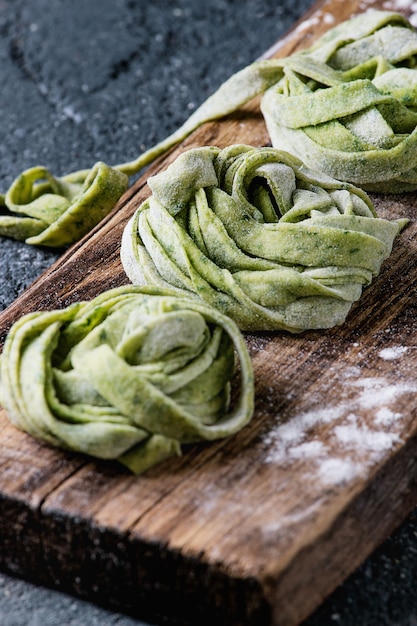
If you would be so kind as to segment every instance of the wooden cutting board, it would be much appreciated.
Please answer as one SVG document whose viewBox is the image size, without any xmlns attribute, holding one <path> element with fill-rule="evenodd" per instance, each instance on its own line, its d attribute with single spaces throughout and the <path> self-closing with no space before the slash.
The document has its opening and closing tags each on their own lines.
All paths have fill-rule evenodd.
<svg viewBox="0 0 417 626">
<path fill-rule="evenodd" d="M 294 626 L 308 616 L 410 512 L 417 502 L 417 458 L 416 229 L 417 195 L 373 198 L 382 217 L 409 217 L 411 222 L 395 242 L 394 250 L 379 276 L 365 292 L 342 327 L 323 332 L 308 332 L 300 336 L 260 333 L 246 335 L 256 374 L 256 412 L 251 424 L 234 437 L 218 443 L 192 446 L 181 459 L 173 459 L 136 478 L 112 463 L 97 462 L 42 445 L 10 425 L 4 412 L 0 412 L 0 568 L 20 576 L 131 612 L 146 620 L 196 624 Z M 127 220 L 149 192 L 144 178 L 139 179 L 105 221 L 66 254 L 1 315 L 2 341 L 12 322 L 28 311 L 64 306 L 127 282 L 119 258 L 120 239 Z M 147 172 L 155 173 L 187 147 L 212 144 L 220 146 L 240 142 L 261 146 L 269 142 L 257 102 L 220 122 L 207 124 Z M 387 8 L 387 2 L 331 0 L 317 2 L 308 15 L 265 56 L 282 56 L 307 46 L 330 26 L 368 8 Z"/>
</svg>

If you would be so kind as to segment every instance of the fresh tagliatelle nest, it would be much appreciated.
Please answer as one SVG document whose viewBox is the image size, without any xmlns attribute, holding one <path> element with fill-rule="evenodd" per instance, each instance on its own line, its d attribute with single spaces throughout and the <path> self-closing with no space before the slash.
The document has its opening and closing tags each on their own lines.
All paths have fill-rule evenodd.
<svg viewBox="0 0 417 626">
<path fill-rule="evenodd" d="M 309 169 L 292 155 L 269 147 L 255 148 L 245 145 L 234 145 L 222 150 L 215 147 L 195 148 L 180 155 L 167 169 L 148 180 L 152 194 L 137 210 L 125 228 L 121 248 L 122 264 L 129 279 L 136 284 L 174 287 L 184 293 L 192 294 L 234 319 L 242 330 L 287 330 L 293 332 L 332 327 L 344 321 L 352 305 L 360 296 L 363 288 L 379 273 L 382 262 L 390 255 L 394 238 L 404 224 L 404 220 L 391 221 L 377 217 L 367 194 L 350 184 L 337 181 L 320 172 Z"/>
<path fill-rule="evenodd" d="M 171 455 L 180 453 L 182 444 L 223 438 L 240 430 L 252 417 L 254 402 L 254 387 L 252 365 L 243 337 L 233 321 L 206 305 L 159 288 L 126 286 L 107 291 L 90 301 L 76 303 L 62 310 L 31 313 L 18 320 L 9 331 L 0 360 L 0 401 L 13 424 L 37 438 L 55 446 L 100 458 L 118 460 L 135 473 L 140 473 Z M 239 360 L 240 393 L 234 402 L 230 401 L 231 381 L 235 371 L 235 354 Z"/>
<path fill-rule="evenodd" d="M 338 179 L 352 182 L 369 191 L 388 192 L 414 191 L 417 187 L 417 34 L 402 14 L 379 11 L 370 11 L 336 26 L 323 36 L 308 50 L 292 55 L 283 61 L 283 77 L 266 92 L 262 100 L 261 108 L 273 146 L 292 152 L 308 164 L 324 171 Z"/>
</svg>

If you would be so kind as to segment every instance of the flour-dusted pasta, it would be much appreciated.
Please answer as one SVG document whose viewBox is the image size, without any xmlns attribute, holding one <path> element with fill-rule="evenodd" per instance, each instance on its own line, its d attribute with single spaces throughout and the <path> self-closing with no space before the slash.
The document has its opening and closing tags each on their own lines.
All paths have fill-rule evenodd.
<svg viewBox="0 0 417 626">
<path fill-rule="evenodd" d="M 24 172 L 14 181 L 4 197 L 0 197 L 0 203 L 4 208 L 0 217 L 0 234 L 31 244 L 52 247 L 61 247 L 77 241 L 94 227 L 114 206 L 128 186 L 128 175 L 99 161 L 91 170 L 75 172 L 61 178 L 53 176 L 50 171 L 42 167 L 35 167 Z"/>
<path fill-rule="evenodd" d="M 385 220 L 376 216 L 370 199 L 364 192 L 348 183 L 342 183 L 320 172 L 309 169 L 294 156 L 273 148 L 255 148 L 245 145 L 235 145 L 222 150 L 215 147 L 196 148 L 183 153 L 165 170 L 148 180 L 152 194 L 137 210 L 124 230 L 121 249 L 121 258 L 126 274 L 133 283 L 173 287 L 183 292 L 193 294 L 231 317 L 245 330 L 287 330 L 292 332 L 332 327 L 344 321 L 354 301 L 359 299 L 364 285 L 368 285 L 390 253 L 394 239 L 405 222 Z"/>
<path fill-rule="evenodd" d="M 171 455 L 180 454 L 182 444 L 227 437 L 241 429 L 252 417 L 254 402 L 254 386 L 252 365 L 243 337 L 234 322 L 209 306 L 166 290 L 126 286 L 107 291 L 88 302 L 75 303 L 64 309 L 28 314 L 16 322 L 9 331 L 0 360 L 0 402 L 15 425 L 39 439 L 61 448 L 72 450 L 103 459 L 116 459 L 136 473 L 140 473 Z M 230 392 L 237 354 L 240 366 L 238 398 L 230 402 Z"/>
<path fill-rule="evenodd" d="M 410 191 L 417 188 L 417 33 L 402 15 L 381 11 L 370 11 L 339 25 L 327 33 L 310 49 L 287 58 L 283 67 L 283 77 L 264 94 L 261 106 L 272 144 L 296 155 L 309 164 L 328 173 L 338 179 L 350 181 L 369 191 L 392 192 Z"/>
</svg>

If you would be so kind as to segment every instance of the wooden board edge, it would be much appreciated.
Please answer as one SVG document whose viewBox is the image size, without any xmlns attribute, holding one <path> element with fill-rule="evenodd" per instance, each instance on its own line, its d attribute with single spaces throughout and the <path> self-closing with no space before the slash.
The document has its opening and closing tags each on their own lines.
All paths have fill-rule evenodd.
<svg viewBox="0 0 417 626">
<path fill-rule="evenodd" d="M 296 626 L 311 615 L 329 595 L 337 589 L 382 543 L 397 528 L 416 506 L 417 496 L 417 434 L 394 456 L 376 474 L 365 490 L 357 495 L 346 510 L 341 512 L 332 525 L 318 541 L 303 548 L 285 571 L 276 578 L 269 576 L 264 582 L 265 595 L 272 609 L 272 626 Z M 335 552 L 335 545 L 340 547 Z"/>
<path fill-rule="evenodd" d="M 3 499 L 1 505 L 6 522 L 0 529 L 0 567 L 3 571 L 90 601 L 113 610 L 120 610 L 138 619 L 163 620 L 167 624 L 235 626 L 295 626 L 308 617 L 353 571 L 401 522 L 405 515 L 414 508 L 417 495 L 417 437 L 413 437 L 389 463 L 378 472 L 366 490 L 358 495 L 347 511 L 342 511 L 318 542 L 304 547 L 284 572 L 275 577 L 273 571 L 255 578 L 232 576 L 219 564 L 206 562 L 203 555 L 187 555 L 156 542 L 151 544 L 134 537 L 92 524 L 89 520 L 78 517 L 44 514 L 41 508 L 31 508 L 21 502 Z M 340 550 L 334 550 L 335 540 Z"/>
</svg>

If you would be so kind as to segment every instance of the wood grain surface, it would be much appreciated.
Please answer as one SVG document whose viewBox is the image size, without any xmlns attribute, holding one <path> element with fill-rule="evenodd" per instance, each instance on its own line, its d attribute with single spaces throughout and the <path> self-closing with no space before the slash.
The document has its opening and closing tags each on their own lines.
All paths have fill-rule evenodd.
<svg viewBox="0 0 417 626">
<path fill-rule="evenodd" d="M 296 626 L 309 615 L 336 586 L 344 580 L 407 515 L 417 502 L 417 459 L 416 228 L 417 196 L 413 194 L 392 197 L 372 196 L 381 217 L 409 217 L 410 223 L 396 240 L 392 254 L 378 277 L 354 306 L 344 326 L 294 337 L 284 333 L 246 334 L 255 372 L 257 402 L 253 422 L 237 435 L 223 442 L 190 446 L 181 458 L 170 460 L 136 478 L 112 463 L 99 462 L 42 445 L 10 425 L 4 411 L 0 410 L 0 567 L 20 576 L 134 613 L 143 619 L 189 624 Z M 121 232 L 135 209 L 149 194 L 146 179 L 191 146 L 245 142 L 257 146 L 267 145 L 269 139 L 256 101 L 220 122 L 205 125 L 175 150 L 159 161 L 127 192 L 110 216 L 64 255 L 1 315 L 1 341 L 14 321 L 26 312 L 65 306 L 77 300 L 88 299 L 107 289 L 127 282 L 119 258 Z M 382 2 L 322 1 L 264 56 L 282 56 L 311 44 L 314 38 L 339 21 L 370 8 L 382 8 Z"/>
</svg>

